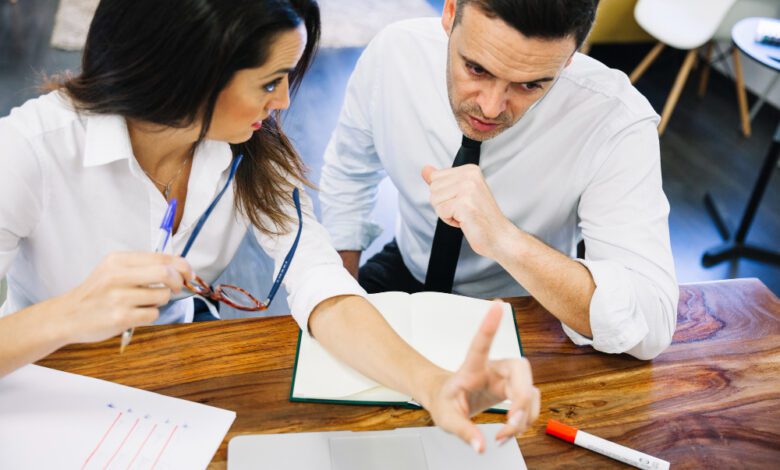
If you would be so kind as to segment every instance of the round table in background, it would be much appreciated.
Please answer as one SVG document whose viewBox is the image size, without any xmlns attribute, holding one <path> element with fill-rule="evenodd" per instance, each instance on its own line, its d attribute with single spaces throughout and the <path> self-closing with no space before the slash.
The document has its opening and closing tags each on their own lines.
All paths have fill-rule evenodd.
<svg viewBox="0 0 780 470">
<path fill-rule="evenodd" d="M 747 235 L 772 174 L 780 159 L 780 124 L 779 122 L 758 176 L 735 233 L 730 229 L 718 210 L 712 197 L 709 193 L 705 195 L 705 205 L 725 243 L 707 250 L 703 255 L 702 264 L 708 267 L 727 260 L 743 257 L 780 265 L 780 253 L 746 243 Z M 780 24 L 780 20 L 769 18 L 747 18 L 737 23 L 732 30 L 732 39 L 735 46 L 748 57 L 777 73 L 780 72 L 780 46 L 767 45 L 756 42 L 756 32 L 759 21 L 768 21 Z"/>
</svg>

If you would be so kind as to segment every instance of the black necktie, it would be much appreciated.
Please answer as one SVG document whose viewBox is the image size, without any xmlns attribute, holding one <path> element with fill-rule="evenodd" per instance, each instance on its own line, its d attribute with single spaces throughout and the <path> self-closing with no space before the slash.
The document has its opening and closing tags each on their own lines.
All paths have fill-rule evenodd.
<svg viewBox="0 0 780 470">
<path fill-rule="evenodd" d="M 454 277 L 464 232 L 459 228 L 453 227 L 438 218 L 432 245 L 425 282 L 425 290 L 449 293 L 452 291 Z M 479 164 L 481 142 L 472 140 L 464 136 L 462 141 L 462 145 L 457 154 L 453 163 L 453 168 L 466 164 Z"/>
</svg>

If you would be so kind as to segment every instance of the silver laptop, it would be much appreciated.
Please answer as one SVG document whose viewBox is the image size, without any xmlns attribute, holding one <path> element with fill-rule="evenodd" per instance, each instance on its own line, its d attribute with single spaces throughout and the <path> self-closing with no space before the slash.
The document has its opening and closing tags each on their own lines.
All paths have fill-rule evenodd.
<svg viewBox="0 0 780 470">
<path fill-rule="evenodd" d="M 526 470 L 525 464 L 516 440 L 511 439 L 499 448 L 494 437 L 503 424 L 478 425 L 486 440 L 486 451 L 478 456 L 472 448 L 454 436 L 436 427 L 403 428 L 387 431 L 375 431 L 357 432 L 346 431 L 236 436 L 230 440 L 228 448 L 228 470 L 288 469 L 296 470 L 467 470 L 488 468 L 496 470 Z"/>
</svg>

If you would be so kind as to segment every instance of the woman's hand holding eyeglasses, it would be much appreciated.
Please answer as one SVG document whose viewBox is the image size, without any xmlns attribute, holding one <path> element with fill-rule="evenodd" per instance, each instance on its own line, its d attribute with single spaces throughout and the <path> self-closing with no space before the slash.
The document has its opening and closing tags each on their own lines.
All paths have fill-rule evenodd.
<svg viewBox="0 0 780 470">
<path fill-rule="evenodd" d="M 159 306 L 167 304 L 173 293 L 177 293 L 183 288 L 184 279 L 192 279 L 192 271 L 187 261 L 180 257 L 161 253 L 134 252 L 130 253 L 112 253 L 104 258 L 82 284 L 61 297 L 66 335 L 70 342 L 89 342 L 100 341 L 116 335 L 129 328 L 151 323 L 159 316 Z"/>
</svg>

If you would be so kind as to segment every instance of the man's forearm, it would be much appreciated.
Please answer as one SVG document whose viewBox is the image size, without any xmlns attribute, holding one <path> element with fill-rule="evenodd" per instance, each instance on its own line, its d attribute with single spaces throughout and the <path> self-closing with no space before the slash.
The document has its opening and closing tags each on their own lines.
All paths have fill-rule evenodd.
<svg viewBox="0 0 780 470">
<path fill-rule="evenodd" d="M 582 264 L 566 256 L 529 234 L 519 229 L 507 221 L 508 225 L 503 230 L 494 259 L 538 301 L 562 322 L 584 336 L 592 337 L 589 314 L 590 303 L 596 287 L 589 270 Z"/>
<path fill-rule="evenodd" d="M 364 375 L 388 387 L 411 396 L 422 405 L 427 407 L 431 400 L 430 391 L 435 389 L 435 385 L 446 379 L 449 373 L 436 366 L 416 351 L 398 335 L 373 306 L 363 298 L 355 296 L 340 296 L 323 301 L 312 312 L 309 322 L 310 332 L 329 352 Z"/>
</svg>

